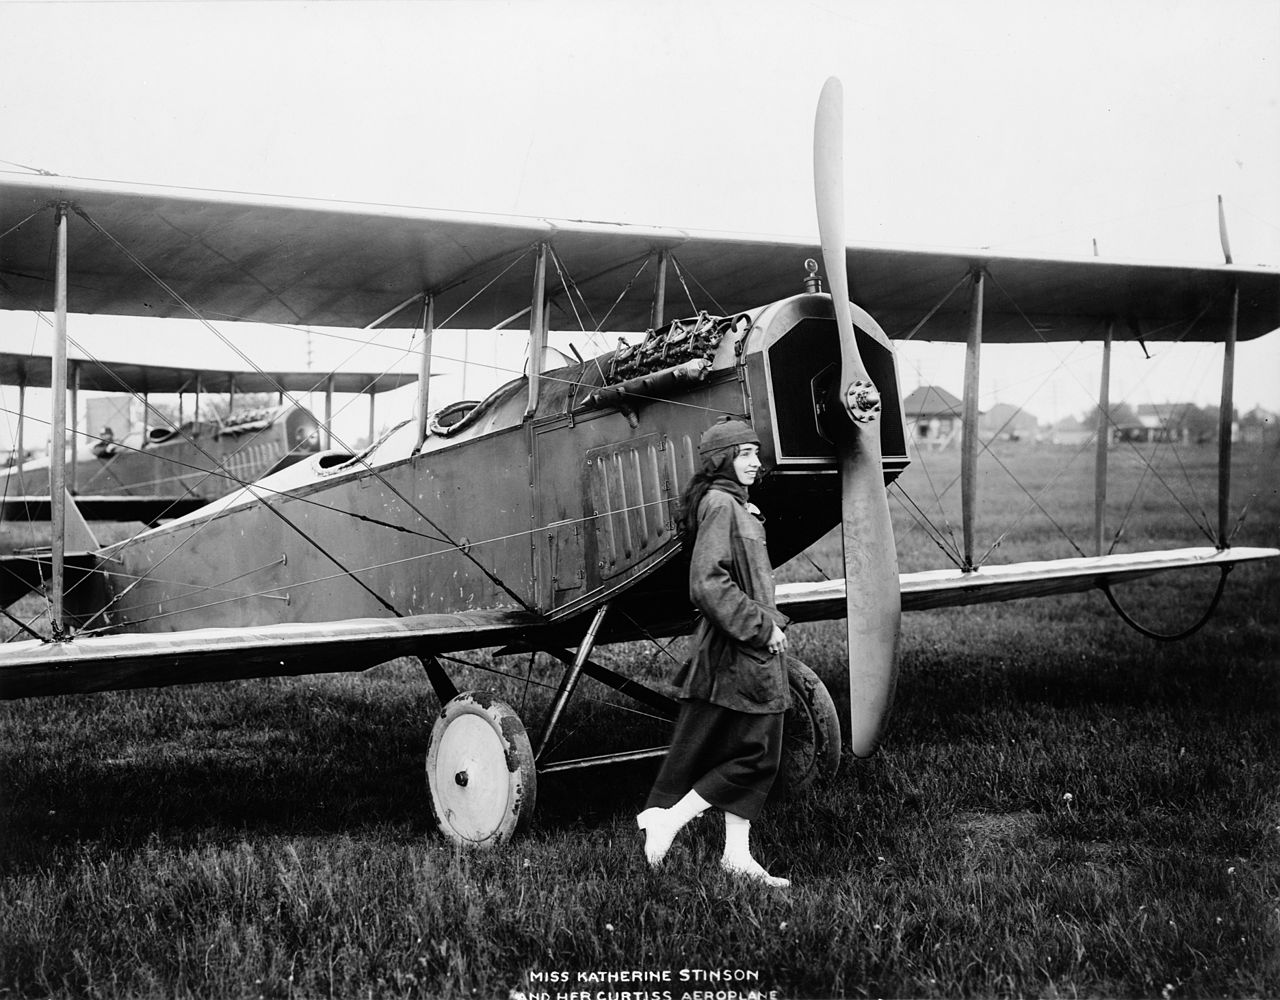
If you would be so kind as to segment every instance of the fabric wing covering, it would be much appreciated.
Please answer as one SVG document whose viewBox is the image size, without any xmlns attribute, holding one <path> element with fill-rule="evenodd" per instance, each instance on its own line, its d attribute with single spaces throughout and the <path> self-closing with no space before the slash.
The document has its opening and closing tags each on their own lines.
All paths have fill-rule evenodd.
<svg viewBox="0 0 1280 1000">
<path fill-rule="evenodd" d="M 137 266 L 135 257 L 205 318 L 349 327 L 367 327 L 404 303 L 383 325 L 412 328 L 421 312 L 406 305 L 423 291 L 436 295 L 436 321 L 453 328 L 487 328 L 529 305 L 532 262 L 520 260 L 539 242 L 549 242 L 582 295 L 583 319 L 623 333 L 646 328 L 656 252 L 670 250 L 680 269 L 710 293 L 722 314 L 737 312 L 800 292 L 805 258 L 818 256 L 814 237 L 803 239 L 463 213 L 427 209 L 161 187 L 0 172 L 0 280 L 6 309 L 51 309 L 55 204 L 69 205 L 69 307 L 72 312 L 186 318 L 192 313 Z M 1222 341 L 1230 324 L 1232 286 L 1240 288 L 1239 340 L 1254 338 L 1280 326 L 1280 274 L 1263 268 L 1027 258 L 980 251 L 924 250 L 854 244 L 847 249 L 852 299 L 876 317 L 892 338 L 908 336 L 934 310 L 918 339 L 964 341 L 969 327 L 965 274 L 985 267 L 984 341 L 995 343 L 1098 339 L 1113 320 L 1116 339 Z M 554 286 L 552 325 L 564 329 L 578 326 L 564 292 Z M 649 266 L 628 295 L 617 301 L 648 259 Z"/>
</svg>

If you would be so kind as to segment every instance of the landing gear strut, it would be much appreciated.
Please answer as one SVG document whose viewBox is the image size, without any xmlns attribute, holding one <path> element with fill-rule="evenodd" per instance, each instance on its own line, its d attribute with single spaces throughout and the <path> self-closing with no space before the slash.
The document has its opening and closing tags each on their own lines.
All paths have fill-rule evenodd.
<svg viewBox="0 0 1280 1000">
<path fill-rule="evenodd" d="M 566 663 L 566 671 L 546 721 L 537 754 L 519 716 L 511 706 L 481 689 L 458 693 L 439 662 L 430 657 L 422 658 L 443 707 L 434 725 L 426 760 L 427 779 L 438 826 L 445 836 L 463 847 L 490 848 L 511 840 L 529 826 L 536 799 L 538 776 L 595 766 L 658 758 L 666 753 L 666 746 L 566 760 L 546 761 L 548 747 L 566 703 L 583 672 L 625 694 L 659 715 L 674 719 L 679 704 L 659 693 L 621 676 L 589 659 L 599 622 L 597 618 L 578 651 L 546 650 Z M 832 777 L 840 764 L 841 736 L 835 705 L 822 681 L 809 667 L 793 657 L 786 657 L 792 705 L 785 718 L 783 759 L 776 787 L 780 796 L 790 798 L 803 794 L 817 782 Z"/>
</svg>

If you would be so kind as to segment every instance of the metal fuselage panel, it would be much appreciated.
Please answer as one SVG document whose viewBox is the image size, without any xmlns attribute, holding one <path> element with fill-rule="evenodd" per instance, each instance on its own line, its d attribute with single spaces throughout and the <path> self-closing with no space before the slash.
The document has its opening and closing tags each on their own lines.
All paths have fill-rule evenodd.
<svg viewBox="0 0 1280 1000">
<path fill-rule="evenodd" d="M 424 456 L 372 470 L 355 469 L 325 477 L 286 494 L 235 506 L 208 517 L 187 518 L 143 535 L 118 551 L 124 570 L 112 577 L 120 594 L 111 619 L 131 630 L 168 631 L 214 626 L 237 626 L 514 607 L 531 595 L 529 546 L 530 490 L 527 433 L 518 426 Z"/>
</svg>

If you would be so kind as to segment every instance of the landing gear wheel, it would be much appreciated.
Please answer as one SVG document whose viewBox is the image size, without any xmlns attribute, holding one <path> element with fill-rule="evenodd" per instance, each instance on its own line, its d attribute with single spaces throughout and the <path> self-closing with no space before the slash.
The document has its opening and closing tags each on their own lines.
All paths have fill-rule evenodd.
<svg viewBox="0 0 1280 1000">
<path fill-rule="evenodd" d="M 512 838 L 530 823 L 536 795 L 536 772 L 530 740 L 514 709 L 483 691 L 467 691 L 447 701 L 434 725 L 426 758 L 427 779 L 439 827 L 446 836 L 464 847 L 491 848 Z"/>
<path fill-rule="evenodd" d="M 792 705 L 785 715 L 782 760 L 778 781 L 783 796 L 794 797 L 804 793 L 819 780 L 833 777 L 838 768 L 841 754 L 841 733 L 835 705 L 824 683 L 806 664 L 788 655 L 786 662 Z"/>
</svg>

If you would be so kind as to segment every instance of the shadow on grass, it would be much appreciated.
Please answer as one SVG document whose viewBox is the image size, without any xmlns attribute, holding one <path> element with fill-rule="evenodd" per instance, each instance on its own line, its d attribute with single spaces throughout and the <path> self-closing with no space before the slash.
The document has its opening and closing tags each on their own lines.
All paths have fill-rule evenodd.
<svg viewBox="0 0 1280 1000">
<path fill-rule="evenodd" d="M 8 869 L 34 867 L 87 841 L 127 848 L 157 836 L 182 844 L 261 833 L 301 836 L 382 830 L 399 839 L 438 838 L 422 767 L 438 705 L 420 684 L 393 673 L 213 685 L 43 700 L 0 706 L 0 782 L 5 806 L 0 821 L 0 847 Z M 991 629 L 999 625 L 995 611 L 966 622 L 939 618 L 935 636 L 927 623 L 907 649 L 886 748 L 889 755 L 904 758 L 927 748 L 946 756 L 954 746 L 1033 733 L 1051 715 L 1067 709 L 1077 728 L 1103 720 L 1144 732 L 1173 724 L 1185 739 L 1217 728 L 1255 729 L 1276 711 L 1277 689 L 1265 639 L 1246 645 L 1220 630 L 1171 647 L 1115 635 L 1101 636 L 1086 653 L 1061 651 L 1049 629 L 1006 639 L 993 651 Z M 628 824 L 643 802 L 659 763 L 650 761 L 543 776 L 539 781 L 534 829 L 551 832 L 581 827 L 585 833 L 618 821 Z M 610 717 L 598 704 L 576 703 L 566 718 L 567 742 L 557 757 L 632 749 L 661 743 L 668 730 L 654 720 Z M 849 795 L 904 795 L 910 812 L 911 789 L 885 789 L 878 768 L 846 761 L 841 779 Z M 849 684 L 832 643 L 820 643 L 828 662 L 817 666 L 843 716 Z M 840 809 L 826 821 L 809 816 L 830 837 L 839 837 Z M 524 717 L 535 740 L 543 709 L 532 704 Z"/>
<path fill-rule="evenodd" d="M 423 770 L 435 709 L 434 700 L 400 696 L 389 703 L 348 691 L 328 692 L 316 683 L 300 688 L 281 682 L 258 685 L 245 681 L 228 693 L 215 687 L 88 696 L 9 707 L 8 734 L 0 766 L 4 805 L 0 821 L 0 852 L 9 871 L 37 866 L 60 852 L 90 842 L 126 849 L 156 836 L 181 843 L 263 834 L 312 835 L 386 830 L 401 838 L 438 837 Z M 655 761 L 543 777 L 539 782 L 535 822 L 541 829 L 600 823 L 615 815 L 638 809 L 657 767 Z M 74 732 L 64 725 L 72 716 L 80 720 Z"/>
</svg>

